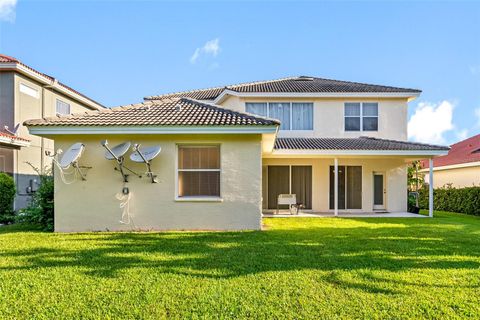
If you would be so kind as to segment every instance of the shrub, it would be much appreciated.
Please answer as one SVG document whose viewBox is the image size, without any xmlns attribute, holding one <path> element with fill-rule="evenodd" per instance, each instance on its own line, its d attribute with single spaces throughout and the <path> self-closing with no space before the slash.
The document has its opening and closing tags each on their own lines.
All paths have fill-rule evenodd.
<svg viewBox="0 0 480 320">
<path fill-rule="evenodd" d="M 454 188 L 450 186 L 446 186 L 444 187 L 434 189 L 434 206 L 435 210 L 463 213 L 471 215 L 480 215 L 480 187 L 476 186 L 472 187 L 458 188 Z M 428 209 L 428 185 L 427 187 L 420 189 L 419 206 L 423 209 Z"/>
<path fill-rule="evenodd" d="M 13 206 L 16 192 L 14 180 L 11 176 L 4 173 L 0 173 L 0 223 L 5 224 L 12 223 L 14 220 L 14 213 Z"/>
<path fill-rule="evenodd" d="M 24 210 L 23 208 L 17 218 L 17 222 L 31 224 L 40 226 L 46 231 L 54 231 L 54 181 L 53 176 L 48 173 L 51 171 L 47 171 L 46 174 L 40 174 L 40 186 L 34 194 L 30 203 Z"/>
</svg>

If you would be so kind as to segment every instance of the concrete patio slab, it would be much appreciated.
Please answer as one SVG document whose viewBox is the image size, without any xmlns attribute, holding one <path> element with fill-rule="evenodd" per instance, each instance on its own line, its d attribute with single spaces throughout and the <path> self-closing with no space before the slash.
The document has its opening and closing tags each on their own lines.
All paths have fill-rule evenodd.
<svg viewBox="0 0 480 320">
<path fill-rule="evenodd" d="M 427 218 L 428 216 L 406 212 L 397 212 L 393 213 L 383 212 L 380 213 L 372 212 L 370 213 L 339 213 L 338 217 L 343 218 Z M 269 213 L 263 213 L 261 217 L 268 218 L 320 218 L 335 217 L 333 213 L 316 213 L 302 212 L 297 215 L 293 215 L 285 211 L 280 211 L 279 214 Z"/>
</svg>

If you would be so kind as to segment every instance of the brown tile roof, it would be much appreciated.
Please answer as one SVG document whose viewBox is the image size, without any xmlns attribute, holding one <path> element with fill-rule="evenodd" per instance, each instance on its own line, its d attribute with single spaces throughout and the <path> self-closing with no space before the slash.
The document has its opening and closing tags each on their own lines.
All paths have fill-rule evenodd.
<svg viewBox="0 0 480 320">
<path fill-rule="evenodd" d="M 273 80 L 244 83 L 219 87 L 166 94 L 153 96 L 145 97 L 146 100 L 152 100 L 170 97 L 188 97 L 200 100 L 214 100 L 226 89 L 233 91 L 245 93 L 333 93 L 396 93 L 419 94 L 421 90 L 378 85 L 369 84 L 354 82 L 334 80 L 314 77 L 302 76 L 297 77 L 291 77 Z"/>
<path fill-rule="evenodd" d="M 19 149 L 26 146 L 30 145 L 30 140 L 28 140 L 24 138 L 4 132 L 0 132 L 0 148 Z"/>
<path fill-rule="evenodd" d="M 57 79 L 44 73 L 42 73 L 23 63 L 19 60 L 13 57 L 2 54 L 0 54 L 0 64 L 14 63 L 22 66 L 37 74 L 46 78 L 53 82 L 54 81 Z M 58 81 L 58 85 L 73 93 L 74 93 L 94 103 L 102 107 L 104 107 L 103 105 L 85 95 L 66 85 Z"/>
<path fill-rule="evenodd" d="M 176 98 L 165 100 L 159 100 L 98 111 L 40 119 L 30 120 L 25 121 L 24 125 L 32 127 L 35 126 L 213 126 L 259 125 L 257 126 L 270 125 L 280 125 L 279 121 L 256 116 L 250 114 L 237 112 L 214 105 L 186 98 Z"/>
<path fill-rule="evenodd" d="M 480 162 L 480 134 L 469 138 L 459 142 L 452 145 L 448 154 L 448 155 L 438 157 L 433 160 L 433 166 L 438 167 L 461 164 L 475 162 Z M 428 160 L 422 160 L 421 165 L 424 168 L 428 168 L 429 166 Z"/>
<path fill-rule="evenodd" d="M 30 142 L 30 140 L 14 135 L 13 135 L 9 133 L 4 132 L 0 132 L 0 137 L 9 138 L 7 139 L 16 140 L 27 142 Z"/>
<path fill-rule="evenodd" d="M 400 151 L 422 151 L 426 150 L 431 151 L 438 151 L 449 150 L 447 146 L 442 146 L 426 144 L 393 140 L 381 139 L 369 137 L 361 137 L 357 138 L 276 138 L 274 149 L 277 150 L 377 150 Z"/>
</svg>

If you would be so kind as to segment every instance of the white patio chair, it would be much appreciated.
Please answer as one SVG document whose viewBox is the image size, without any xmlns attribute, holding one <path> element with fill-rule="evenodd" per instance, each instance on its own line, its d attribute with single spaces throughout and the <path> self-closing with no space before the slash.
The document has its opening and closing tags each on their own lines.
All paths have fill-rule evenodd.
<svg viewBox="0 0 480 320">
<path fill-rule="evenodd" d="M 288 205 L 290 213 L 292 214 L 292 207 L 296 205 L 297 203 L 296 198 L 296 194 L 280 194 L 278 195 L 277 204 L 277 208 L 276 212 L 278 215 L 279 211 L 279 205 Z"/>
</svg>

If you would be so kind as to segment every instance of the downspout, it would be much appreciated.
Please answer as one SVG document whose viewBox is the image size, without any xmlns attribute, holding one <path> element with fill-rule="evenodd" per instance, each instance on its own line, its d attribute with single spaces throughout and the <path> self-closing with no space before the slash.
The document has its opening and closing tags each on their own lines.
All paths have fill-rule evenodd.
<svg viewBox="0 0 480 320">
<path fill-rule="evenodd" d="M 42 95 L 41 116 L 43 120 L 46 116 L 46 109 L 45 105 L 46 105 L 45 97 L 45 93 L 47 88 L 53 88 L 58 84 L 58 80 L 54 77 L 51 83 L 52 84 L 43 85 L 42 88 Z M 44 174 L 45 162 L 45 138 L 41 136 L 41 166 L 40 171 L 43 175 Z"/>
<path fill-rule="evenodd" d="M 41 164 L 40 171 L 43 175 L 44 171 L 44 162 L 45 148 L 44 137 L 41 137 L 41 159 L 40 166 Z M 41 110 L 41 117 L 42 119 L 45 118 L 45 86 L 42 86 L 42 91 Z"/>
</svg>

